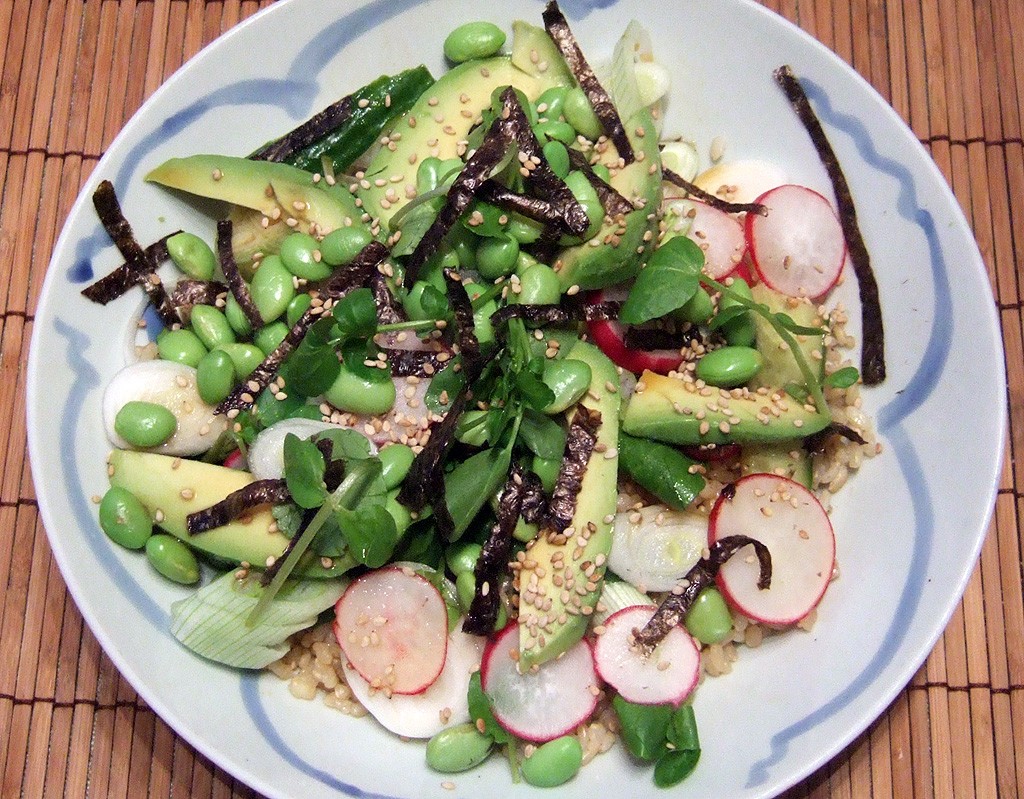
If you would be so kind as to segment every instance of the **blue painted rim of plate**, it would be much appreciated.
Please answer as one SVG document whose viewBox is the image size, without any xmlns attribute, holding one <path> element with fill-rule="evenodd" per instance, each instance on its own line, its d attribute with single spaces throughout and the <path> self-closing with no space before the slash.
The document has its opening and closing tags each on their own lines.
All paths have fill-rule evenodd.
<svg viewBox="0 0 1024 799">
<path fill-rule="evenodd" d="M 911 497 L 914 519 L 912 560 L 900 597 L 900 617 L 893 617 L 878 649 L 863 670 L 831 700 L 773 736 L 770 753 L 750 768 L 746 787 L 755 788 L 770 779 L 770 770 L 784 758 L 792 741 L 830 718 L 863 693 L 891 662 L 905 637 L 904 618 L 917 610 L 932 553 L 935 523 L 930 492 L 918 455 L 903 424 L 931 395 L 944 372 L 952 343 L 952 301 L 949 275 L 933 216 L 924 208 L 913 173 L 899 162 L 879 151 L 863 122 L 854 114 L 835 107 L 823 86 L 804 78 L 802 83 L 825 126 L 849 136 L 864 161 L 879 172 L 896 180 L 900 188 L 897 210 L 901 217 L 920 229 L 928 243 L 934 292 L 931 329 L 924 355 L 906 389 L 878 411 L 878 427 L 891 443 Z M 145 153 L 157 142 L 184 129 L 212 110 L 225 105 L 279 106 L 296 119 L 310 114 L 319 87 L 315 77 L 331 54 L 393 17 L 420 4 L 425 0 L 376 0 L 327 26 L 300 51 L 285 78 L 241 81 L 220 87 L 172 115 L 148 133 L 124 157 L 114 179 L 115 185 L 126 185 L 135 175 Z M 64 449 L 60 461 L 76 521 L 111 581 L 153 626 L 169 636 L 169 615 L 115 557 L 90 508 L 72 451 Z M 54 330 L 67 341 L 67 358 L 75 376 L 60 416 L 62 440 L 73 440 L 88 393 L 99 389 L 99 375 L 84 355 L 90 343 L 88 336 L 66 319 L 55 319 Z M 381 796 L 348 784 L 302 758 L 278 734 L 261 702 L 254 674 L 240 676 L 241 697 L 253 723 L 267 741 L 293 768 L 346 795 L 376 799 Z M 83 282 L 91 277 L 91 260 L 110 242 L 98 223 L 94 232 L 76 242 L 74 262 L 67 273 L 71 282 Z M 568 0 L 561 4 L 571 18 L 583 17 L 593 9 L 613 6 L 618 0 Z"/>
</svg>

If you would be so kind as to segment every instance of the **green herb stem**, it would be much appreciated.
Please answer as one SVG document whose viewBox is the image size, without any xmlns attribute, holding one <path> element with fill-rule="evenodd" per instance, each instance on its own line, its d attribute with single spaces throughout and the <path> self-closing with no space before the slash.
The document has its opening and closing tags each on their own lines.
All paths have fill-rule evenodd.
<svg viewBox="0 0 1024 799">
<path fill-rule="evenodd" d="M 437 329 L 437 320 L 418 320 L 379 325 L 376 329 L 376 333 L 380 333 L 402 331 L 412 330 L 421 331 L 429 331 Z"/>
</svg>

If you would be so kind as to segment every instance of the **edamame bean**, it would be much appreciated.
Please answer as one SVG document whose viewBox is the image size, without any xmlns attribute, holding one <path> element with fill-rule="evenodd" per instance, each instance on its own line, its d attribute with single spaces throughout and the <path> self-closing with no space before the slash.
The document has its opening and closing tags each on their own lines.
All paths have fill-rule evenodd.
<svg viewBox="0 0 1024 799">
<path fill-rule="evenodd" d="M 708 353 L 697 362 L 695 373 L 697 378 L 705 381 L 708 385 L 724 388 L 733 388 L 746 383 L 756 375 L 763 365 L 763 357 L 755 348 L 742 346 L 727 346 Z"/>
<path fill-rule="evenodd" d="M 428 741 L 426 751 L 426 764 L 434 770 L 443 773 L 456 773 L 468 770 L 483 762 L 490 753 L 493 742 L 492 736 L 480 732 L 473 723 L 467 722 L 443 730 L 436 734 Z"/>
<path fill-rule="evenodd" d="M 138 401 L 129 401 L 115 414 L 114 427 L 117 434 L 134 447 L 147 448 L 158 446 L 173 436 L 177 428 L 177 419 L 171 411 L 162 405 L 150 402 Z"/>
<path fill-rule="evenodd" d="M 694 295 L 680 308 L 674 314 L 679 320 L 696 324 L 700 324 L 709 320 L 715 310 L 709 293 L 699 285 Z"/>
<path fill-rule="evenodd" d="M 172 361 L 195 367 L 208 351 L 196 334 L 187 329 L 171 330 L 164 329 L 157 337 L 157 345 L 160 357 L 165 360 Z"/>
<path fill-rule="evenodd" d="M 570 161 L 566 145 L 560 140 L 555 141 L 549 141 L 543 145 L 542 152 L 545 159 L 556 176 L 562 179 L 566 177 L 570 170 Z"/>
<path fill-rule="evenodd" d="M 256 334 L 254 338 L 254 342 L 265 355 L 269 355 L 274 352 L 287 335 L 289 331 L 289 327 L 284 321 L 277 321 L 260 329 Z"/>
<path fill-rule="evenodd" d="M 586 232 L 580 238 L 584 241 L 589 240 L 598 232 L 605 217 L 605 211 L 595 190 L 585 175 L 581 171 L 575 170 L 566 175 L 565 182 L 577 200 L 584 209 L 590 222 Z M 566 243 L 571 243 L 581 240 L 575 237 L 563 237 L 562 240 Z"/>
<path fill-rule="evenodd" d="M 533 754 L 524 760 L 521 765 L 522 775 L 526 782 L 537 787 L 555 787 L 566 783 L 577 774 L 582 765 L 582 747 L 576 735 L 566 735 L 548 742 L 538 747 Z"/>
<path fill-rule="evenodd" d="M 560 413 L 571 406 L 584 395 L 590 386 L 592 375 L 590 367 L 582 361 L 571 359 L 547 359 L 544 364 L 542 380 L 554 394 L 554 400 L 542 410 L 546 413 L 551 414 Z"/>
<path fill-rule="evenodd" d="M 363 226 L 347 226 L 339 228 L 327 234 L 319 244 L 321 255 L 324 262 L 331 267 L 349 263 L 372 241 L 372 234 Z"/>
<path fill-rule="evenodd" d="M 527 543 L 535 539 L 539 531 L 537 524 L 527 523 L 521 516 L 517 521 L 513 533 L 513 538 L 519 542 Z"/>
<path fill-rule="evenodd" d="M 461 225 L 457 225 L 447 237 L 452 250 L 457 257 L 459 268 L 472 269 L 476 268 L 476 237 Z"/>
<path fill-rule="evenodd" d="M 476 592 L 476 579 L 473 571 L 464 571 L 456 574 L 456 592 L 459 605 L 464 613 L 468 613 Z"/>
<path fill-rule="evenodd" d="M 470 446 L 483 447 L 488 443 L 487 432 L 487 411 L 473 409 L 465 412 L 460 416 L 456 426 L 455 436 L 458 441 Z"/>
<path fill-rule="evenodd" d="M 558 86 L 547 89 L 539 96 L 535 105 L 539 119 L 558 120 L 562 114 L 563 104 L 569 88 Z"/>
<path fill-rule="evenodd" d="M 207 281 L 211 279 L 218 264 L 217 259 L 210 246 L 203 240 L 194 234 L 186 232 L 179 232 L 168 239 L 166 243 L 167 250 L 171 259 L 179 269 L 191 278 Z"/>
<path fill-rule="evenodd" d="M 690 634 L 706 645 L 718 643 L 731 636 L 733 627 L 733 620 L 727 604 L 719 591 L 714 587 L 702 590 L 685 618 L 685 625 Z"/>
<path fill-rule="evenodd" d="M 564 101 L 562 112 L 566 120 L 574 129 L 587 138 L 595 141 L 603 134 L 603 126 L 594 111 L 588 98 L 582 88 L 576 87 L 567 92 Z"/>
<path fill-rule="evenodd" d="M 477 248 L 476 254 L 477 268 L 481 276 L 487 280 L 493 280 L 511 274 L 517 263 L 519 252 L 519 242 L 513 237 L 506 238 L 488 238 L 483 240 Z"/>
<path fill-rule="evenodd" d="M 226 299 L 224 311 L 225 316 L 232 328 L 238 336 L 249 336 L 252 332 L 252 325 L 234 296 L 229 292 Z"/>
<path fill-rule="evenodd" d="M 393 380 L 373 381 L 358 376 L 342 363 L 337 379 L 325 393 L 326 399 L 340 410 L 359 414 L 384 414 L 393 407 L 396 397 L 396 390 Z"/>
<path fill-rule="evenodd" d="M 188 585 L 198 582 L 200 575 L 198 561 L 190 549 L 182 542 L 170 535 L 164 534 L 151 535 L 145 545 L 146 555 L 151 565 L 163 576 L 177 583 Z"/>
<path fill-rule="evenodd" d="M 473 573 L 482 550 L 482 546 L 478 543 L 472 542 L 456 542 L 448 546 L 446 553 L 446 562 L 451 572 L 457 576 L 466 572 Z"/>
<path fill-rule="evenodd" d="M 287 235 L 281 243 L 279 255 L 284 265 L 290 273 L 300 278 L 313 281 L 321 280 L 329 276 L 332 270 L 330 265 L 323 259 L 320 244 L 315 238 L 307 233 L 297 231 Z"/>
<path fill-rule="evenodd" d="M 417 194 L 423 194 L 433 190 L 439 185 L 440 179 L 440 170 L 442 162 L 439 158 L 430 156 L 421 160 L 417 168 L 416 179 Z"/>
<path fill-rule="evenodd" d="M 756 339 L 756 327 L 749 311 L 729 321 L 721 327 L 722 334 L 730 345 L 743 346 L 753 346 Z M 746 281 L 741 278 L 734 278 L 728 286 L 732 291 L 748 300 L 752 300 L 752 294 L 749 286 Z M 719 304 L 719 310 L 725 310 L 739 303 L 728 297 L 723 297 Z"/>
<path fill-rule="evenodd" d="M 576 132 L 572 125 L 565 122 L 554 120 L 549 120 L 540 122 L 533 128 L 534 133 L 538 140 L 542 143 L 560 142 L 564 145 L 572 144 L 576 138 Z"/>
<path fill-rule="evenodd" d="M 312 301 L 311 295 L 307 293 L 300 293 L 295 296 L 289 304 L 286 310 L 286 320 L 289 328 L 293 327 L 310 306 Z"/>
<path fill-rule="evenodd" d="M 606 183 L 609 183 L 611 178 L 609 169 L 604 163 L 596 163 L 592 167 L 594 174 Z"/>
<path fill-rule="evenodd" d="M 489 57 L 499 52 L 506 41 L 506 35 L 499 27 L 492 23 L 483 21 L 477 21 L 463 24 L 453 30 L 445 39 L 443 49 L 446 58 L 455 63 L 462 63 L 469 60 Z"/>
<path fill-rule="evenodd" d="M 101 528 L 112 541 L 129 549 L 141 549 L 152 534 L 153 523 L 149 513 L 135 495 L 123 488 L 113 486 L 104 494 L 99 507 L 99 520 Z"/>
<path fill-rule="evenodd" d="M 415 282 L 406 295 L 402 300 L 403 307 L 407 315 L 411 321 L 418 321 L 433 318 L 424 311 L 422 304 L 422 299 L 424 291 L 429 287 L 433 287 L 430 283 L 421 280 Z"/>
<path fill-rule="evenodd" d="M 415 455 L 409 446 L 399 443 L 394 443 L 383 448 L 377 453 L 382 465 L 382 478 L 386 488 L 392 490 L 398 487 L 406 477 L 414 459 Z"/>
<path fill-rule="evenodd" d="M 531 462 L 531 470 L 536 473 L 540 479 L 545 491 L 550 492 L 553 490 L 555 483 L 561 467 L 561 458 L 555 458 L 547 459 L 534 455 Z"/>
<path fill-rule="evenodd" d="M 203 401 L 211 405 L 216 405 L 229 395 L 235 384 L 235 369 L 234 364 L 227 352 L 218 349 L 210 352 L 200 361 L 197 367 L 197 390 Z"/>
<path fill-rule="evenodd" d="M 539 222 L 517 214 L 511 215 L 506 227 L 506 233 L 517 240 L 521 244 L 530 244 L 535 242 L 539 239 L 543 232 L 543 225 Z"/>
<path fill-rule="evenodd" d="M 480 307 L 473 311 L 474 333 L 480 346 L 487 346 L 494 342 L 495 338 L 493 327 L 491 320 L 492 314 L 496 312 L 497 308 L 495 301 L 491 300 L 486 302 Z"/>
<path fill-rule="evenodd" d="M 248 377 L 263 360 L 265 356 L 261 350 L 254 344 L 236 343 L 222 346 L 220 349 L 228 354 L 234 367 L 236 383 Z"/>
<path fill-rule="evenodd" d="M 518 295 L 514 295 L 517 303 L 528 305 L 557 304 L 560 300 L 561 290 L 558 276 L 551 267 L 541 263 L 535 263 L 522 272 L 520 279 L 520 291 Z"/>
<path fill-rule="evenodd" d="M 221 345 L 236 342 L 236 336 L 230 324 L 224 314 L 218 308 L 208 305 L 195 305 L 192 309 L 190 322 L 192 329 L 207 349 L 211 350 Z"/>
<path fill-rule="evenodd" d="M 253 300 L 265 324 L 274 321 L 284 313 L 296 293 L 292 276 L 279 256 L 269 255 L 262 260 L 252 280 L 250 288 Z"/>
</svg>

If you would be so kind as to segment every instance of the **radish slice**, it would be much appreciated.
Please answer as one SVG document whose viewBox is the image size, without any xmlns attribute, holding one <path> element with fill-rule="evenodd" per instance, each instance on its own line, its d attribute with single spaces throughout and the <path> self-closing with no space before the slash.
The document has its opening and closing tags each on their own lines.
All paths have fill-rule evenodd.
<svg viewBox="0 0 1024 799">
<path fill-rule="evenodd" d="M 509 624 L 488 646 L 484 653 L 481 669 L 481 685 L 491 702 L 493 714 L 501 726 L 517 737 L 534 742 L 545 742 L 569 733 L 589 718 L 596 706 L 599 683 L 589 645 L 581 640 L 559 658 L 546 663 L 537 670 L 522 674 L 518 669 L 519 635 L 518 624 Z"/>
<path fill-rule="evenodd" d="M 356 698 L 382 726 L 395 734 L 411 738 L 430 738 L 447 726 L 459 724 L 470 720 L 467 695 L 471 673 L 479 666 L 485 642 L 482 638 L 464 633 L 457 628 L 448 638 L 447 653 L 443 669 L 437 679 L 421 694 L 387 696 L 384 691 L 376 690 L 343 658 L 342 662 L 349 686 Z"/>
<path fill-rule="evenodd" d="M 806 187 L 788 184 L 769 191 L 756 200 L 768 208 L 767 217 L 749 213 L 746 218 L 746 238 L 755 268 L 763 281 L 771 288 L 788 296 L 816 298 L 828 292 L 839 278 L 846 259 L 847 248 L 841 224 L 831 204 L 825 197 Z"/>
<path fill-rule="evenodd" d="M 743 549 L 722 566 L 717 577 L 718 586 L 729 602 L 743 614 L 757 621 L 773 625 L 791 625 L 803 619 L 819 602 L 832 576 L 835 554 L 835 538 L 828 515 L 813 493 L 795 481 L 775 475 L 761 473 L 745 476 L 733 484 L 734 491 L 722 491 L 713 507 L 709 523 L 709 539 L 711 543 L 732 535 L 743 534 L 763 542 L 771 554 L 772 570 L 771 588 L 764 590 L 757 589 L 759 567 L 751 546 Z"/>
<path fill-rule="evenodd" d="M 732 273 L 742 262 L 746 247 L 742 225 L 735 217 L 702 202 L 693 201 L 692 222 L 687 236 L 692 240 L 704 251 L 705 259 L 704 272 L 710 277 L 717 280 L 725 277 Z"/>
<path fill-rule="evenodd" d="M 679 626 L 673 627 L 649 655 L 643 653 L 634 643 L 634 630 L 642 629 L 654 614 L 656 608 L 646 605 L 626 607 L 611 616 L 604 623 L 604 632 L 596 637 L 594 656 L 599 675 L 626 700 L 638 704 L 657 704 L 670 703 L 677 707 L 694 689 L 698 681 L 700 670 L 700 653 L 691 636 Z"/>
<path fill-rule="evenodd" d="M 683 362 L 679 350 L 639 350 L 626 347 L 623 325 L 613 320 L 592 320 L 588 323 L 588 331 L 595 344 L 618 366 L 631 372 L 639 374 L 646 370 L 662 374 L 675 370 Z M 596 304 L 609 300 L 625 299 L 626 292 L 609 291 L 593 291 L 588 298 L 589 303 Z"/>
<path fill-rule="evenodd" d="M 340 646 L 351 665 L 372 687 L 386 694 L 419 694 L 435 682 L 444 667 L 448 639 L 446 606 L 438 590 L 425 579 L 410 569 L 389 567 L 367 573 L 352 583 L 336 605 L 335 633 Z"/>
</svg>

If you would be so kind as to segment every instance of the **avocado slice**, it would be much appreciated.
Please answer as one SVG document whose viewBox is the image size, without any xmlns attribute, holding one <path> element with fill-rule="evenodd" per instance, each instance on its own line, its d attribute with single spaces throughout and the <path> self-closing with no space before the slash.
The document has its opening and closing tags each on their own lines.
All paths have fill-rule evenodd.
<svg viewBox="0 0 1024 799">
<path fill-rule="evenodd" d="M 282 240 L 293 230 L 323 235 L 342 226 L 361 225 L 363 213 L 345 187 L 320 185 L 311 173 L 283 163 L 251 160 L 233 156 L 201 154 L 182 158 L 169 159 L 146 175 L 146 180 L 204 197 L 229 203 L 234 206 L 230 215 L 234 225 L 232 244 L 238 264 L 245 272 L 257 251 L 276 252 Z"/>
<path fill-rule="evenodd" d="M 763 366 L 748 386 L 752 389 L 763 387 L 783 387 L 791 383 L 804 384 L 804 378 L 793 356 L 769 322 L 759 314 L 752 313 L 756 334 L 756 345 L 763 358 Z M 786 313 L 799 325 L 807 327 L 821 327 L 825 324 L 814 303 L 806 299 L 790 298 L 771 289 L 761 282 L 751 287 L 752 298 L 755 302 L 767 305 L 772 313 Z M 824 336 L 794 335 L 807 362 L 817 372 L 819 381 L 824 375 Z"/>
<path fill-rule="evenodd" d="M 601 592 L 605 566 L 612 540 L 612 526 L 606 519 L 614 516 L 616 507 L 618 462 L 617 451 L 620 396 L 618 390 L 619 379 L 614 364 L 593 345 L 578 341 L 566 357 L 588 364 L 592 374 L 590 389 L 579 403 L 601 414 L 601 423 L 597 433 L 597 446 L 588 461 L 571 526 L 578 531 L 591 530 L 582 547 L 576 534 L 563 543 L 553 543 L 548 534 L 562 531 L 543 530 L 527 547 L 525 563 L 518 575 L 520 589 L 519 600 L 520 667 L 523 671 L 558 657 L 582 638 Z"/>
<path fill-rule="evenodd" d="M 623 419 L 623 430 L 632 435 L 685 445 L 737 443 L 767 443 L 800 439 L 819 431 L 829 425 L 830 417 L 786 395 L 779 389 L 761 388 L 755 391 L 739 389 L 729 390 L 698 386 L 695 382 L 645 371 L 638 382 L 637 389 L 629 400 Z"/>
<path fill-rule="evenodd" d="M 622 168 L 617 168 L 618 152 L 609 141 L 600 161 L 611 170 L 610 185 L 633 203 L 637 209 L 625 215 L 606 216 L 601 228 L 594 237 L 585 243 L 568 248 L 561 253 L 555 264 L 563 292 L 576 285 L 583 289 L 597 289 L 622 282 L 635 276 L 656 242 L 662 195 L 662 175 L 657 133 L 650 112 L 643 108 L 625 122 L 625 130 L 634 150 L 636 161 Z"/>
<path fill-rule="evenodd" d="M 810 454 L 795 442 L 787 443 L 757 444 L 744 447 L 742 452 L 741 467 L 743 475 L 762 473 L 774 474 L 794 480 L 809 489 L 812 489 L 813 463 Z"/>
<path fill-rule="evenodd" d="M 278 558 L 288 544 L 288 538 L 270 526 L 275 521 L 268 505 L 260 505 L 241 518 L 223 526 L 195 535 L 187 533 L 186 520 L 187 514 L 209 507 L 253 481 L 252 475 L 246 472 L 206 463 L 151 453 L 114 449 L 108 462 L 112 468 L 111 485 L 123 488 L 135 495 L 147 510 L 154 514 L 159 510 L 163 518 L 157 523 L 162 529 L 198 550 L 235 563 L 246 562 L 263 569 L 269 557 Z M 349 558 L 336 558 L 331 569 L 318 564 L 302 571 L 307 577 L 330 577 L 340 575 L 356 564 Z M 182 491 L 192 493 L 191 499 L 183 499 Z"/>
</svg>

